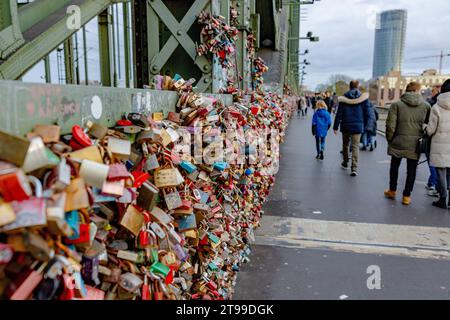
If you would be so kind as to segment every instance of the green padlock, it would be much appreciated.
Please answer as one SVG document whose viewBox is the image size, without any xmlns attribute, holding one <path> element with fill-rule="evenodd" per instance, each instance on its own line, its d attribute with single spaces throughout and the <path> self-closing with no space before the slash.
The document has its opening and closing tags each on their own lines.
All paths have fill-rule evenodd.
<svg viewBox="0 0 450 320">
<path fill-rule="evenodd" d="M 219 269 L 215 263 L 211 262 L 212 263 L 209 263 L 208 267 L 213 271 L 218 271 Z"/>
<path fill-rule="evenodd" d="M 212 233 L 208 233 L 208 236 L 211 241 L 216 244 L 218 244 L 220 242 L 220 238 L 219 238 L 213 234 Z"/>
<path fill-rule="evenodd" d="M 166 278 L 170 271 L 170 268 L 163 264 L 159 262 L 156 262 L 152 264 L 150 268 L 150 271 L 154 273 L 163 275 Z"/>
<path fill-rule="evenodd" d="M 156 248 L 151 248 L 150 251 L 150 262 L 154 264 L 155 263 L 159 261 L 158 254 L 158 249 Z"/>
</svg>

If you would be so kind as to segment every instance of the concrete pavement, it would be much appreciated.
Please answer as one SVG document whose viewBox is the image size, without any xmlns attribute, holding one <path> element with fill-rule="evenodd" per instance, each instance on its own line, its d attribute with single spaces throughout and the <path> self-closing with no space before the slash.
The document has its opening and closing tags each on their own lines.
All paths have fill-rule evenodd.
<svg viewBox="0 0 450 320">
<path fill-rule="evenodd" d="M 281 163 L 275 186 L 265 207 L 265 215 L 262 220 L 262 227 L 256 233 L 256 244 L 249 264 L 244 265 L 239 275 L 234 299 L 450 299 L 450 270 L 449 266 L 450 248 L 450 215 L 448 211 L 436 209 L 430 205 L 434 199 L 426 195 L 424 184 L 428 177 L 428 169 L 425 163 L 419 167 L 412 205 L 408 207 L 401 205 L 400 198 L 395 201 L 385 199 L 382 192 L 388 185 L 389 158 L 386 152 L 387 146 L 384 137 L 378 136 L 378 149 L 373 152 L 360 152 L 359 176 L 353 179 L 347 171 L 340 168 L 341 156 L 339 152 L 341 148 L 340 136 L 335 136 L 330 130 L 324 161 L 316 161 L 315 156 L 315 142 L 311 132 L 311 114 L 308 119 L 292 119 L 285 142 L 281 148 Z M 369 266 L 376 266 L 380 268 L 381 289 L 369 290 L 366 283 L 370 275 L 366 272 Z M 406 166 L 402 163 L 399 187 L 404 185 Z"/>
</svg>

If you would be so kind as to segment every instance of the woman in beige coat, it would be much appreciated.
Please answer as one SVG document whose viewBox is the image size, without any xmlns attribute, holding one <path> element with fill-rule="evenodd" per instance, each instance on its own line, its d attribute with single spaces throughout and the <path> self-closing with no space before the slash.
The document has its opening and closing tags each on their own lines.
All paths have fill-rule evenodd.
<svg viewBox="0 0 450 320">
<path fill-rule="evenodd" d="M 447 191 L 450 187 L 448 184 L 450 180 L 450 78 L 442 85 L 441 93 L 437 99 L 437 103 L 432 108 L 429 123 L 427 127 L 427 134 L 432 137 L 430 159 L 431 165 L 436 167 L 438 175 L 438 190 L 441 198 L 432 205 L 446 210 L 450 204 L 450 199 L 448 202 L 448 196 Z"/>
</svg>

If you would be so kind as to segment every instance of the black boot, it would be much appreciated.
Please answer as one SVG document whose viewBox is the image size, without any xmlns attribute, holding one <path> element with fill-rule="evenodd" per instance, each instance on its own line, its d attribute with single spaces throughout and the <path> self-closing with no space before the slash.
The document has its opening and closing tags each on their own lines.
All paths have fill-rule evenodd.
<svg viewBox="0 0 450 320">
<path fill-rule="evenodd" d="M 448 207 L 447 208 L 447 203 L 446 199 L 440 198 L 439 200 L 432 203 L 433 206 L 443 209 L 447 209 Z"/>
</svg>

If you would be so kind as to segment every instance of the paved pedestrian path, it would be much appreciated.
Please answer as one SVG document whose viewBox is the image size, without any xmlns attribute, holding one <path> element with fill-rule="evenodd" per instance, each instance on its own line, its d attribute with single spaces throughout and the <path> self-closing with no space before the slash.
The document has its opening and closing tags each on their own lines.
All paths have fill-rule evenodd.
<svg viewBox="0 0 450 320">
<path fill-rule="evenodd" d="M 447 264 L 450 254 L 450 212 L 433 208 L 430 203 L 435 199 L 426 195 L 424 184 L 428 176 L 428 169 L 425 163 L 419 167 L 412 205 L 408 207 L 402 206 L 400 199 L 393 201 L 383 198 L 383 190 L 388 186 L 389 157 L 386 152 L 387 146 L 384 137 L 378 136 L 378 149 L 373 152 L 361 152 L 359 176 L 354 178 L 341 168 L 341 146 L 340 137 L 330 133 L 327 139 L 327 148 L 324 161 L 316 161 L 315 156 L 315 142 L 311 134 L 309 114 L 308 120 L 293 118 L 289 127 L 285 144 L 281 147 L 281 163 L 276 182 L 265 208 L 262 226 L 256 233 L 256 241 L 250 263 L 244 266 L 238 278 L 234 299 L 434 299 L 450 299 L 450 269 Z M 369 290 L 367 283 L 369 266 L 378 266 L 381 274 L 381 290 Z M 402 163 L 400 186 L 404 185 L 406 166 Z"/>
</svg>

